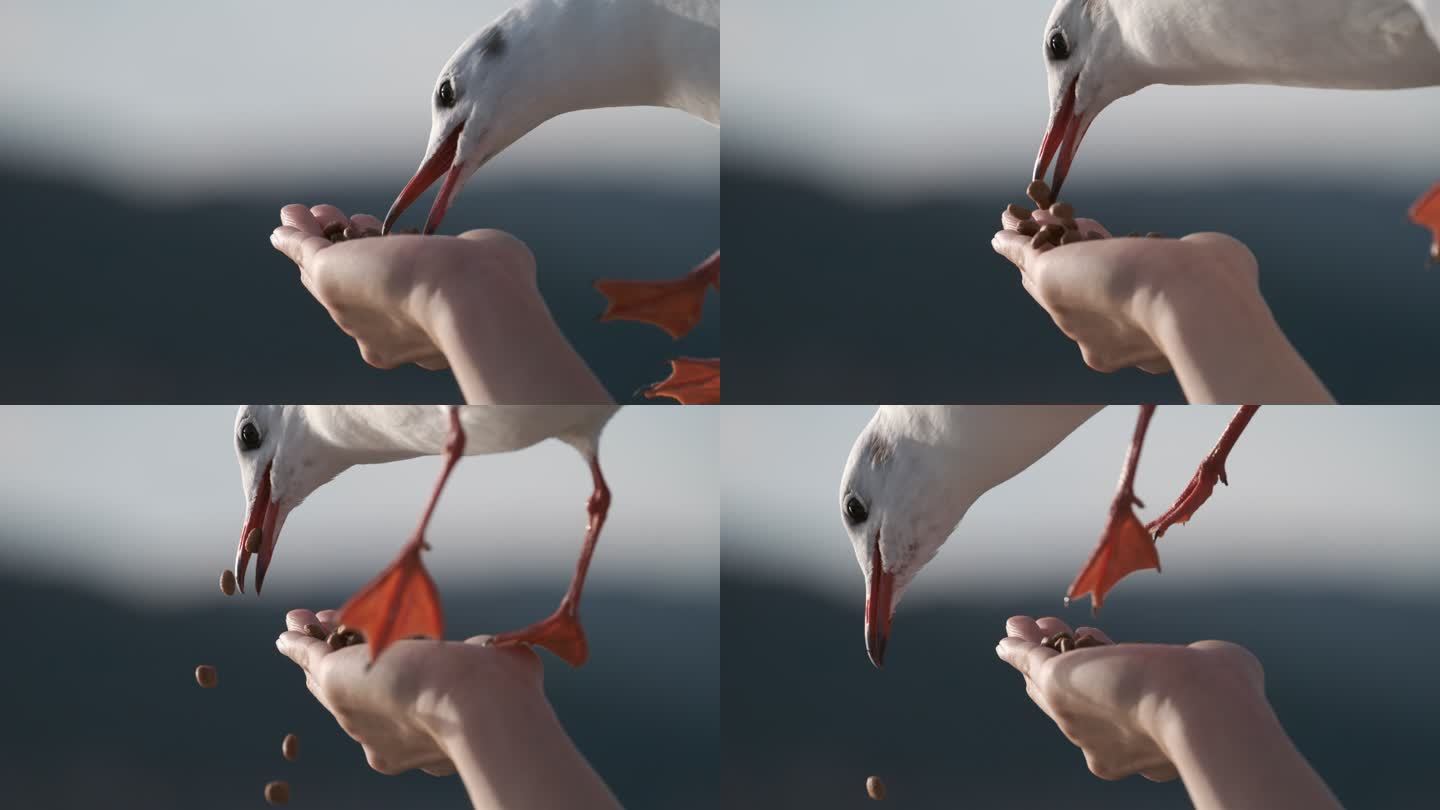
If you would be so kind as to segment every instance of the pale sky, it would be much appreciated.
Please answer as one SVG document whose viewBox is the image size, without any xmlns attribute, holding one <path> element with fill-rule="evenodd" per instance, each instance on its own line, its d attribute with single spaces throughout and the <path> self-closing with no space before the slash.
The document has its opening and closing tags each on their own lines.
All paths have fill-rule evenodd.
<svg viewBox="0 0 1440 810">
<path fill-rule="evenodd" d="M 0 442 L 6 462 L 0 466 L 0 568 L 92 585 L 130 601 L 179 601 L 216 595 L 220 571 L 233 565 L 245 508 L 232 434 L 235 406 L 109 407 L 10 407 L 0 407 Z M 637 407 L 621 409 L 602 435 L 601 459 L 615 499 L 592 566 L 592 581 L 669 593 L 718 593 L 717 408 Z M 426 563 L 442 589 L 514 581 L 553 584 L 557 599 L 568 583 L 581 543 L 591 482 L 588 466 L 570 446 L 552 440 L 513 454 L 465 457 L 455 470 L 431 527 Z M 304 598 L 306 582 L 325 580 L 330 587 L 359 586 L 380 570 L 410 537 L 440 468 L 439 457 L 353 468 L 320 489 L 292 513 L 282 531 L 263 595 L 280 603 Z"/>
<path fill-rule="evenodd" d="M 436 76 L 456 47 L 514 3 L 509 0 L 427 0 L 423 5 L 363 0 L 340 3 L 258 0 L 237 4 L 145 0 L 98 4 L 89 0 L 0 0 L 0 160 L 75 172 L 130 195 L 219 195 L 299 176 L 332 179 L 394 177 L 397 191 L 420 162 L 430 128 L 430 97 Z M 474 180 L 555 174 L 622 175 L 647 182 L 713 189 L 718 188 L 719 130 L 676 110 L 638 108 L 577 112 L 549 122 L 507 150 Z"/>
<path fill-rule="evenodd" d="M 755 154 L 786 169 L 813 174 L 843 189 L 910 193 L 962 188 L 969 182 L 1026 182 L 1049 114 L 1041 50 L 1042 31 L 1053 3 L 1048 0 L 985 2 L 930 0 L 878 3 L 855 0 L 726 0 L 722 49 L 722 81 L 727 124 L 725 160 Z M 1440 87 L 1398 91 L 1349 91 L 1251 87 L 1156 87 L 1118 102 L 1102 113 L 1086 138 L 1072 174 L 1074 184 L 1099 182 L 1108 177 L 1180 177 L 1265 170 L 1324 177 L 1328 174 L 1413 185 L 1417 196 L 1435 181 L 1436 132 L 1440 130 Z"/>
<path fill-rule="evenodd" d="M 1440 517 L 1434 496 L 1440 489 L 1440 407 L 1261 407 L 1229 458 L 1229 479 L 1189 524 L 1172 528 L 1158 546 L 1165 573 L 1141 572 L 1122 582 L 1110 598 L 1130 587 L 1264 582 L 1310 588 L 1322 600 L 1331 585 L 1432 591 L 1440 571 Z M 864 583 L 840 517 L 838 491 L 845 460 L 874 407 L 727 407 L 722 429 L 724 562 L 780 580 L 803 583 L 845 598 L 861 599 Z M 1134 425 L 1136 406 L 1112 406 L 1099 413 L 1028 470 L 983 496 L 911 588 L 917 598 L 1015 586 L 1053 588 L 1058 600 L 1099 539 Z M 1147 505 L 1139 517 L 1154 518 L 1178 496 L 1233 414 L 1231 407 L 1160 407 L 1150 426 L 1136 480 L 1136 493 Z"/>
</svg>

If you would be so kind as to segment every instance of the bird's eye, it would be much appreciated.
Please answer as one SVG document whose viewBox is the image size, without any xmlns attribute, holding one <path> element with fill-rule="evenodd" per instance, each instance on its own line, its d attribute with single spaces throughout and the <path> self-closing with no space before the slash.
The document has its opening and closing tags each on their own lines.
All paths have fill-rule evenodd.
<svg viewBox="0 0 1440 810">
<path fill-rule="evenodd" d="M 1059 30 L 1051 32 L 1047 45 L 1048 55 L 1051 60 L 1056 61 L 1063 61 L 1069 58 L 1070 52 L 1069 44 L 1063 32 Z"/>
<path fill-rule="evenodd" d="M 456 98 L 454 88 L 451 80 L 447 78 L 441 84 L 437 90 L 436 95 L 436 101 L 437 105 L 443 108 L 450 108 L 454 106 L 456 102 Z"/>
<path fill-rule="evenodd" d="M 239 434 L 239 440 L 242 447 L 246 450 L 253 450 L 258 449 L 261 443 L 261 437 L 259 432 L 253 423 L 247 422 L 241 426 Z"/>
<path fill-rule="evenodd" d="M 852 495 L 847 498 L 844 508 L 846 519 L 852 525 L 858 525 L 865 522 L 868 518 L 868 511 L 862 502 L 856 496 Z"/>
</svg>

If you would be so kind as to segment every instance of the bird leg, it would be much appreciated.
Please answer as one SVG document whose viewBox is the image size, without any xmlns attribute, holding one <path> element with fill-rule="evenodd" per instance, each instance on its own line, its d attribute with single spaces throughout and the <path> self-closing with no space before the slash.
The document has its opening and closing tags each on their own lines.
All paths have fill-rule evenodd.
<svg viewBox="0 0 1440 810">
<path fill-rule="evenodd" d="M 1070 587 L 1066 597 L 1066 604 L 1088 593 L 1091 597 L 1093 610 L 1098 611 L 1102 605 L 1105 595 L 1118 581 L 1131 572 L 1152 568 L 1160 571 L 1160 563 L 1152 537 L 1135 514 L 1134 507 L 1143 505 L 1132 490 L 1139 457 L 1149 423 L 1156 405 L 1141 405 L 1139 415 L 1118 488 L 1110 509 L 1109 519 L 1097 547 Z"/>
<path fill-rule="evenodd" d="M 1211 495 L 1217 481 L 1229 485 L 1224 465 L 1229 453 L 1257 410 L 1259 405 L 1245 405 L 1238 410 L 1218 441 L 1178 499 L 1163 515 L 1149 524 L 1146 529 L 1158 540 L 1172 524 L 1185 524 Z"/>
<path fill-rule="evenodd" d="M 720 255 L 719 250 L 693 270 L 679 279 L 657 282 L 599 280 L 594 285 L 610 302 L 600 321 L 623 320 L 638 321 L 657 325 L 677 340 L 687 334 L 700 322 L 705 294 L 709 285 L 719 289 Z"/>
<path fill-rule="evenodd" d="M 1432 188 L 1413 205 L 1409 212 L 1410 218 L 1414 223 L 1430 230 L 1432 237 L 1432 244 L 1430 254 L 1431 263 L 1440 262 L 1440 183 L 1436 183 Z"/>
<path fill-rule="evenodd" d="M 493 645 L 530 644 L 547 649 L 574 667 L 581 667 L 588 659 L 588 647 L 579 616 L 579 605 L 589 566 L 611 502 L 611 495 L 596 457 L 591 456 L 590 461 L 594 490 L 588 501 L 588 518 L 585 538 L 574 576 L 566 593 L 555 612 L 546 619 L 521 629 L 496 635 L 490 640 Z"/>
<path fill-rule="evenodd" d="M 419 635 L 439 639 L 443 639 L 443 617 L 437 588 L 421 562 L 420 552 L 430 548 L 424 537 L 441 493 L 454 467 L 464 452 L 466 437 L 460 422 L 459 408 L 453 405 L 450 409 L 451 431 L 444 450 L 444 466 L 416 530 L 399 555 L 377 577 L 358 592 L 341 608 L 338 621 L 347 628 L 361 632 L 371 646 L 372 663 L 389 646 L 397 640 Z"/>
</svg>

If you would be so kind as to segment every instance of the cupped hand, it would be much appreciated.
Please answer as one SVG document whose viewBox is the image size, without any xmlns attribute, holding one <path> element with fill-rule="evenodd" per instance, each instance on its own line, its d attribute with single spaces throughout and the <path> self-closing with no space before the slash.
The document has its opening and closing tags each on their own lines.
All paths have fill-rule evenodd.
<svg viewBox="0 0 1440 810">
<path fill-rule="evenodd" d="M 1156 339 L 1156 301 L 1167 296 L 1218 297 L 1217 286 L 1240 287 L 1244 293 L 1258 296 L 1258 264 L 1245 245 L 1223 234 L 1201 233 L 1179 239 L 1141 238 L 1111 238 L 1102 224 L 1090 219 L 1077 219 L 1081 233 L 1100 232 L 1107 237 L 1059 246 L 1031 246 L 1031 238 L 1019 233 L 1011 217 L 1002 217 L 1002 228 L 992 239 L 992 248 L 1019 268 L 1024 289 L 1046 310 L 1063 333 L 1079 345 L 1085 362 L 1093 369 L 1106 373 L 1134 366 L 1152 373 L 1170 372 L 1170 364 Z M 1032 215 L 1042 226 L 1059 220 L 1043 210 Z"/>
<path fill-rule="evenodd" d="M 1263 696 L 1264 675 L 1258 660 L 1243 647 L 1224 641 L 1200 641 L 1187 646 L 1159 644 L 1115 644 L 1099 630 L 1082 626 L 1071 635 L 1091 634 L 1107 644 L 1060 653 L 1041 644 L 1042 639 L 1057 632 L 1072 632 L 1067 624 L 1051 616 L 1037 620 L 1017 615 L 1006 622 L 1007 636 L 996 647 L 997 654 L 1024 676 L 1027 694 L 1083 752 L 1092 773 L 1104 779 L 1119 779 L 1137 772 L 1156 782 L 1177 778 L 1177 769 L 1162 748 L 1163 724 L 1171 721 L 1168 708 L 1188 695 L 1226 683 Z"/>
<path fill-rule="evenodd" d="M 304 670 L 307 688 L 335 718 L 343 730 L 361 744 L 371 768 L 388 775 L 416 769 L 438 776 L 454 774 L 457 769 L 443 745 L 474 700 L 543 701 L 543 668 L 535 653 L 525 646 L 494 648 L 483 635 L 463 642 L 412 640 L 396 642 L 371 666 L 369 644 L 332 650 L 328 643 L 306 634 L 305 626 L 318 623 L 327 633 L 333 632 L 336 611 L 293 610 L 286 615 L 287 631 L 278 637 L 276 647 Z"/>
<path fill-rule="evenodd" d="M 412 363 L 434 371 L 449 365 L 434 336 L 432 317 L 436 296 L 446 291 L 458 279 L 484 285 L 486 292 L 501 301 L 513 295 L 544 309 L 539 297 L 534 258 L 522 242 L 504 233 L 491 230 L 472 230 L 457 237 L 406 235 L 366 238 L 334 243 L 324 233 L 336 227 L 378 232 L 382 223 L 366 213 L 350 217 L 333 205 L 306 206 L 293 204 L 281 209 L 281 225 L 272 232 L 271 244 L 297 264 L 304 287 L 322 304 L 340 329 L 355 339 L 366 363 L 386 369 Z"/>
</svg>

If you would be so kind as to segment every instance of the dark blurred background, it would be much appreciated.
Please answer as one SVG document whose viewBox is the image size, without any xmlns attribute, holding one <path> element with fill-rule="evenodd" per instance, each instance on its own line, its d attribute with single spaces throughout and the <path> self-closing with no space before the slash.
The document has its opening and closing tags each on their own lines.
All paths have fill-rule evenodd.
<svg viewBox="0 0 1440 810">
<path fill-rule="evenodd" d="M 281 183 L 267 193 L 245 192 L 181 201 L 136 202 L 84 183 L 0 164 L 0 218 L 24 224 L 25 238 L 12 240 L 0 277 L 0 341 L 6 346 L 4 396 L 6 402 L 206 402 L 229 401 L 412 403 L 459 401 L 459 391 L 450 372 L 432 373 L 413 367 L 381 372 L 365 364 L 355 346 L 300 284 L 297 268 L 268 243 L 283 203 L 330 201 L 348 212 L 383 212 L 404 178 L 348 188 L 333 181 Z M 720 245 L 718 196 L 612 180 L 556 179 L 487 183 L 478 175 L 447 217 L 448 234 L 482 226 L 506 230 L 526 241 L 536 255 L 542 292 L 567 337 L 619 401 L 633 401 L 636 389 L 669 375 L 668 359 L 677 355 L 714 356 L 720 353 L 720 297 L 710 295 L 701 327 L 679 343 L 647 324 L 597 322 L 606 302 L 591 286 L 596 278 L 669 278 L 685 272 Z"/>
<path fill-rule="evenodd" d="M 746 270 L 727 282 L 735 328 L 728 342 L 727 402 L 1183 402 L 1173 375 L 1152 376 L 1134 369 L 1105 376 L 1085 367 L 1078 348 L 1021 287 L 1016 269 L 990 249 L 1005 204 L 1025 203 L 1023 170 L 1009 186 L 982 181 L 906 200 L 866 200 L 758 162 L 732 158 L 727 146 L 723 175 L 728 263 Z M 1116 233 L 1158 231 L 1173 236 L 1214 229 L 1245 241 L 1260 261 L 1262 292 L 1289 339 L 1341 402 L 1392 403 L 1440 401 L 1440 375 L 1431 372 L 1440 353 L 1440 271 L 1426 266 L 1429 238 L 1404 213 L 1425 187 L 1251 174 L 1185 179 L 1183 186 L 1125 180 L 1101 184 L 1074 180 L 1065 195 L 1083 215 L 1097 218 Z"/>
</svg>

